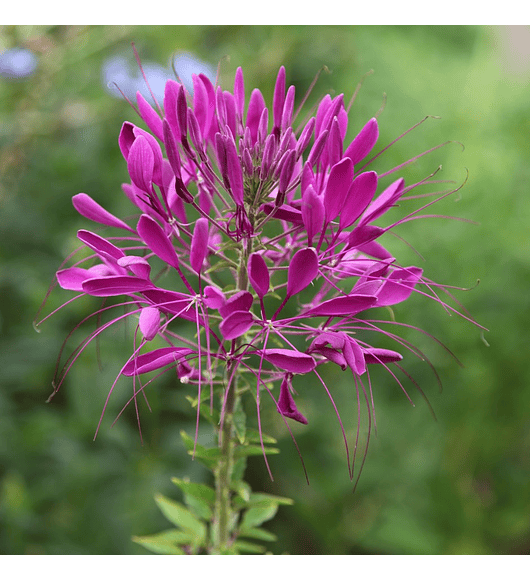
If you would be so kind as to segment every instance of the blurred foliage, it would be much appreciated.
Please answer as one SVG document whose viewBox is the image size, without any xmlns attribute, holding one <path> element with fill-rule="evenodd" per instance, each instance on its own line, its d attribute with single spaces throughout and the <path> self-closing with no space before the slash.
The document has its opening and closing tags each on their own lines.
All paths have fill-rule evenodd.
<svg viewBox="0 0 530 580">
<path fill-rule="evenodd" d="M 526 27 L 237 27 L 76 27 L 0 27 L 0 50 L 23 45 L 38 56 L 37 72 L 24 79 L 0 79 L 0 554 L 145 554 L 145 550 L 131 541 L 131 536 L 155 533 L 165 525 L 152 496 L 162 493 L 179 500 L 171 476 L 203 481 L 207 474 L 187 456 L 178 434 L 184 428 L 193 433 L 194 417 L 185 398 L 186 388 L 161 379 L 148 393 L 152 412 L 142 409 L 142 445 L 133 408 L 125 412 L 111 429 L 111 422 L 131 394 L 128 382 L 119 383 L 96 440 L 92 440 L 110 385 L 131 347 L 122 329 L 109 333 L 79 358 L 54 401 L 47 405 L 58 351 L 71 328 L 95 305 L 76 301 L 33 332 L 32 321 L 60 263 L 76 246 L 75 230 L 88 226 L 70 204 L 71 195 L 86 191 L 116 215 L 128 215 L 132 209 L 119 187 L 127 172 L 116 141 L 123 120 L 139 121 L 128 104 L 109 95 L 101 81 L 101 66 L 109 56 L 124 55 L 134 63 L 130 42 L 134 41 L 142 59 L 166 66 L 174 51 L 187 51 L 219 68 L 221 81 L 231 85 L 236 66 L 243 66 L 247 90 L 258 85 L 269 100 L 278 67 L 285 64 L 289 81 L 302 96 L 318 71 L 326 65 L 312 96 L 343 91 L 347 102 L 367 72 L 350 114 L 349 138 L 379 111 L 380 149 L 427 115 L 435 115 L 390 148 L 375 164 L 381 173 L 447 140 L 455 140 L 400 171 L 410 184 L 443 167 L 437 177 L 466 185 L 432 211 L 479 222 L 434 219 L 408 222 L 396 232 L 408 241 L 389 240 L 402 262 L 421 265 L 430 279 L 473 290 L 455 293 L 478 322 L 489 329 L 485 345 L 480 330 L 419 296 L 395 308 L 397 320 L 420 326 L 447 345 L 461 360 L 464 368 L 426 335 L 407 330 L 402 334 L 426 352 L 440 373 L 444 387 L 442 395 L 428 366 L 408 355 L 404 365 L 427 394 L 437 416 L 436 422 L 412 384 L 409 392 L 417 407 L 412 408 L 398 386 L 385 372 L 372 373 L 377 425 L 356 493 L 348 476 L 342 437 L 332 406 L 316 381 L 295 382 L 300 410 L 309 418 L 309 426 L 292 425 L 311 483 L 307 486 L 297 453 L 275 409 L 265 404 L 262 415 L 267 432 L 280 440 L 281 454 L 271 460 L 275 480 L 271 482 L 260 457 L 250 460 L 248 474 L 252 488 L 295 499 L 265 526 L 280 538 L 274 549 L 291 554 L 527 554 L 530 550 L 530 400 L 528 356 L 530 317 L 527 295 L 530 279 L 530 107 L 530 30 Z M 357 402 L 352 379 L 328 368 L 326 376 L 351 438 L 355 434 Z M 66 292 L 54 291 L 43 314 L 50 312 L 66 299 Z"/>
</svg>

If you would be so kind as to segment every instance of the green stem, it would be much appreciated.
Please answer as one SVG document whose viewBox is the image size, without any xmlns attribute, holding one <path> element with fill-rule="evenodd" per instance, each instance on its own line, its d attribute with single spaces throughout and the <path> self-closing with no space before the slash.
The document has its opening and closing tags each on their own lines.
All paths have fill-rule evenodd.
<svg viewBox="0 0 530 580">
<path fill-rule="evenodd" d="M 229 383 L 229 387 L 224 404 L 224 410 L 223 421 L 218 433 L 221 455 L 214 472 L 216 496 L 214 515 L 213 538 L 212 554 L 226 554 L 230 552 L 231 532 L 233 513 L 231 498 L 231 486 L 234 461 L 234 452 L 236 445 L 234 434 L 234 411 L 238 399 L 237 390 L 237 366 L 233 370 L 230 361 L 227 365 L 227 375 Z M 240 263 L 237 275 L 237 290 L 246 290 L 248 286 L 248 276 L 247 269 L 248 261 L 252 248 L 252 239 L 245 239 L 241 248 Z M 232 345 L 232 353 L 237 349 L 241 341 L 237 338 Z"/>
</svg>

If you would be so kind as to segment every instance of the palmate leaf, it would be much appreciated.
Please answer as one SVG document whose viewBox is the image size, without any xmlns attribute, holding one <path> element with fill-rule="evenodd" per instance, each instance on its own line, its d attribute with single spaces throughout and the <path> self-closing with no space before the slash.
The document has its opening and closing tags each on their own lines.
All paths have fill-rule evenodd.
<svg viewBox="0 0 530 580">
<path fill-rule="evenodd" d="M 131 539 L 136 543 L 153 552 L 158 554 L 175 555 L 183 555 L 187 552 L 180 546 L 191 543 L 190 536 L 186 533 L 176 529 L 170 529 L 156 534 L 145 536 L 135 536 Z"/>
<path fill-rule="evenodd" d="M 190 544 L 194 546 L 202 546 L 205 544 L 207 528 L 205 524 L 201 521 L 183 505 L 158 493 L 154 498 L 160 509 L 166 518 L 177 527 L 182 529 L 186 533 L 190 540 Z"/>
</svg>

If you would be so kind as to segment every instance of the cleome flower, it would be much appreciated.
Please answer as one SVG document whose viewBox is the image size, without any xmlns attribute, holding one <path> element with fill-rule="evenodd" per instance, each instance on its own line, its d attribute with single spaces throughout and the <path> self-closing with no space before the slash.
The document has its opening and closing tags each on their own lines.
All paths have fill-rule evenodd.
<svg viewBox="0 0 530 580">
<path fill-rule="evenodd" d="M 369 366 L 382 365 L 404 390 L 395 372 L 406 351 L 426 360 L 424 353 L 388 329 L 401 323 L 379 320 L 382 307 L 391 307 L 418 293 L 465 317 L 437 295 L 446 289 L 426 279 L 421 268 L 402 265 L 384 246 L 384 234 L 400 224 L 421 217 L 420 211 L 453 192 L 440 192 L 438 197 L 388 226 L 377 225 L 378 219 L 407 197 L 411 190 L 433 179 L 407 186 L 402 178 L 382 186 L 380 182 L 399 167 L 380 175 L 370 169 L 369 155 L 378 141 L 378 121 L 372 117 L 350 143 L 345 142 L 349 115 L 342 94 L 322 98 L 311 117 L 301 124 L 295 111 L 295 86 L 287 87 L 284 67 L 279 70 L 270 108 L 258 88 L 247 97 L 242 69 L 237 70 L 232 92 L 215 85 L 204 75 L 193 76 L 193 96 L 176 80 L 166 82 L 163 107 L 153 108 L 138 92 L 137 109 L 146 129 L 125 121 L 118 140 L 131 179 L 122 189 L 139 213 L 130 223 L 115 217 L 84 192 L 73 196 L 73 207 L 88 220 L 122 233 L 108 237 L 83 229 L 77 235 L 90 256 L 56 272 L 58 285 L 81 296 L 119 297 L 121 302 L 96 310 L 93 317 L 127 303 L 130 309 L 98 327 L 74 350 L 54 384 L 58 391 L 69 369 L 90 342 L 111 325 L 131 316 L 137 320 L 133 352 L 117 375 L 134 378 L 133 402 L 151 381 L 142 384 L 143 376 L 153 371 L 174 371 L 182 383 L 197 386 L 198 398 L 197 422 L 203 387 L 209 386 L 210 398 L 219 389 L 225 402 L 229 389 L 251 390 L 255 395 L 259 427 L 261 396 L 270 396 L 282 417 L 306 424 L 312 420 L 297 409 L 295 389 L 299 375 L 314 374 L 330 398 L 342 429 L 351 477 L 356 454 L 350 458 L 346 433 L 330 389 L 319 374 L 325 364 L 350 373 L 359 404 L 364 397 L 370 429 L 373 413 Z M 378 347 L 377 334 L 394 339 L 396 351 Z M 192 329 L 196 337 L 191 341 L 183 328 Z"/>
</svg>

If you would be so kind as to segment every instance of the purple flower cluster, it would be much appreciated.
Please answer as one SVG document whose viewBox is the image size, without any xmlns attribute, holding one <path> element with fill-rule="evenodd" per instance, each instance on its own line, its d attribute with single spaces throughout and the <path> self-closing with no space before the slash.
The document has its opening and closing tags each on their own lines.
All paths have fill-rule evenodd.
<svg viewBox="0 0 530 580">
<path fill-rule="evenodd" d="M 399 382 L 392 369 L 402 358 L 401 352 L 375 347 L 366 339 L 381 334 L 394 339 L 401 348 L 423 358 L 416 347 L 386 329 L 391 322 L 371 319 L 372 310 L 401 303 L 418 291 L 441 303 L 433 284 L 424 278 L 421 268 L 401 266 L 381 242 L 382 235 L 394 226 L 417 217 L 418 210 L 386 227 L 374 223 L 418 184 L 407 187 L 400 178 L 380 190 L 380 175 L 367 168 L 367 157 L 378 141 L 378 122 L 372 117 L 350 143 L 345 143 L 349 115 L 342 95 L 323 97 L 309 119 L 300 124 L 295 109 L 295 86 L 287 87 L 284 67 L 278 73 L 271 110 L 259 89 L 253 89 L 247 103 L 243 72 L 238 68 L 232 93 L 219 87 L 202 74 L 193 77 L 193 97 L 179 81 L 167 81 L 162 108 L 155 109 L 138 93 L 138 111 L 148 131 L 126 121 L 119 136 L 119 145 L 128 167 L 130 183 L 123 184 L 123 191 L 141 215 L 129 224 L 108 212 L 84 192 L 72 197 L 75 209 L 93 222 L 123 231 L 121 236 L 105 237 L 87 230 L 78 231 L 78 238 L 90 251 L 90 256 L 56 273 L 59 286 L 82 295 L 123 298 L 121 303 L 102 307 L 97 314 L 127 302 L 130 310 L 107 321 L 85 339 L 66 363 L 61 380 L 89 342 L 111 325 L 131 315 L 138 320 L 133 352 L 119 372 L 138 383 L 146 372 L 173 370 L 182 383 L 197 385 L 200 402 L 204 385 L 253 390 L 256 397 L 259 422 L 260 395 L 269 394 L 280 414 L 304 424 L 308 421 L 295 405 L 293 385 L 298 375 L 315 374 L 337 411 L 332 392 L 320 375 L 321 366 L 329 363 L 351 373 L 358 400 L 361 392 L 372 416 L 369 365 L 382 365 Z M 152 379 L 134 388 L 133 400 Z"/>
</svg>

